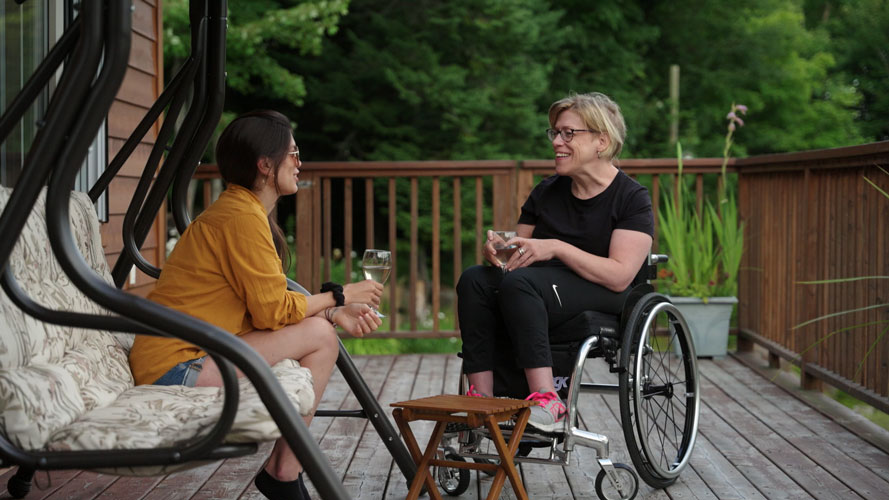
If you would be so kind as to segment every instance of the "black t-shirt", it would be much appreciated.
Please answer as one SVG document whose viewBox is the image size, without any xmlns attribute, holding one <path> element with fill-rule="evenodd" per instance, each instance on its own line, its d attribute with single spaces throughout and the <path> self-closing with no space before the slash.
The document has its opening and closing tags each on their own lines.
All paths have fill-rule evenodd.
<svg viewBox="0 0 889 500">
<path fill-rule="evenodd" d="M 603 257 L 608 257 L 612 232 L 616 229 L 640 231 L 653 237 L 654 227 L 652 204 L 646 188 L 620 170 L 613 181 L 604 191 L 589 199 L 578 199 L 571 192 L 571 178 L 557 175 L 546 178 L 535 187 L 522 207 L 519 223 L 535 226 L 531 237 L 541 239 L 559 239 L 589 253 Z M 555 259 L 546 264 L 561 265 L 560 261 Z"/>
</svg>

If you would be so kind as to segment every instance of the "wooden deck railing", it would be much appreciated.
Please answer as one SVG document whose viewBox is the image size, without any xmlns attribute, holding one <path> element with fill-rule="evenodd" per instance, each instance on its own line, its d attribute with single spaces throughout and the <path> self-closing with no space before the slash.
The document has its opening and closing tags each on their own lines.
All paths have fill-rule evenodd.
<svg viewBox="0 0 889 500">
<path fill-rule="evenodd" d="M 450 328 L 441 328 L 442 294 L 449 298 L 448 305 L 453 306 L 453 286 L 466 266 L 482 262 L 482 248 L 487 228 L 514 228 L 522 204 L 539 179 L 554 172 L 553 160 L 498 161 L 344 162 L 304 162 L 300 174 L 300 189 L 295 198 L 296 278 L 311 291 L 319 290 L 321 282 L 330 280 L 333 264 L 355 270 L 364 248 L 380 247 L 393 251 L 393 269 L 386 287 L 388 319 L 376 337 L 450 337 L 459 335 L 452 308 L 448 310 Z M 623 170 L 650 188 L 654 205 L 660 203 L 660 182 L 653 182 L 654 176 L 673 176 L 665 182 L 676 182 L 677 163 L 675 159 L 634 159 L 619 162 Z M 702 203 L 706 183 L 716 183 L 721 165 L 721 158 L 685 159 L 683 173 L 696 178 L 694 183 L 699 208 Z M 202 165 L 195 176 L 205 205 L 212 199 L 209 181 L 219 177 L 214 165 Z M 446 276 L 442 266 L 446 261 L 451 272 Z M 441 232 L 445 221 L 450 229 L 446 235 Z M 408 259 L 408 266 L 397 265 L 401 259 Z M 447 251 L 442 251 L 442 241 L 449 243 Z M 345 282 L 352 279 L 351 273 L 344 273 Z M 400 275 L 398 268 L 407 269 L 405 277 Z M 429 227 L 420 227 L 421 216 Z M 429 201 L 421 207 L 420 199 Z"/>
<path fill-rule="evenodd" d="M 803 386 L 811 388 L 821 379 L 884 411 L 889 411 L 889 307 L 866 309 L 853 314 L 838 316 L 797 328 L 802 323 L 827 314 L 889 302 L 889 278 L 822 285 L 804 285 L 799 282 L 862 276 L 889 276 L 889 201 L 864 180 L 865 176 L 889 193 L 889 178 L 876 167 L 889 168 L 889 141 L 860 146 L 777 155 L 758 156 L 738 160 L 740 214 L 746 222 L 746 242 L 739 285 L 739 308 L 740 348 L 749 348 L 753 341 L 768 348 L 774 365 L 782 357 L 800 366 Z M 855 324 L 863 327 L 846 330 Z"/>
<path fill-rule="evenodd" d="M 407 283 L 403 286 L 388 286 L 388 330 L 374 335 L 382 337 L 437 337 L 458 335 L 456 328 L 441 328 L 442 292 L 452 298 L 454 285 L 465 266 L 482 262 L 481 250 L 487 228 L 514 228 L 522 204 L 539 177 L 553 173 L 553 161 L 448 161 L 444 162 L 387 162 L 305 163 L 300 174 L 302 187 L 296 197 L 297 228 L 298 280 L 316 290 L 329 278 L 336 248 L 341 248 L 345 269 L 353 269 L 352 252 L 359 258 L 364 248 L 379 246 L 393 251 L 393 270 L 389 284 Z M 651 187 L 653 174 L 676 173 L 676 160 L 624 160 L 620 166 L 626 171 Z M 720 159 L 697 159 L 686 163 L 686 172 L 697 177 L 698 199 L 703 195 L 705 173 L 716 179 L 721 163 Z M 408 259 L 406 281 L 397 272 L 399 259 Z M 658 182 L 651 189 L 655 202 L 659 199 Z M 446 235 L 441 232 L 445 216 L 450 227 Z M 472 258 L 464 259 L 464 247 L 471 247 Z M 442 251 L 442 241 L 449 241 L 449 252 Z M 421 220 L 428 221 L 429 228 L 418 227 Z M 447 186 L 447 199 L 442 199 L 443 186 Z M 450 272 L 443 271 L 443 262 L 449 263 Z M 383 242 L 377 239 L 378 234 L 388 235 Z M 456 318 L 450 317 L 447 324 L 456 325 Z M 406 315 L 408 320 L 399 322 L 400 315 Z M 407 292 L 407 301 L 398 294 Z M 420 199 L 429 201 L 420 207 Z M 472 241 L 464 241 L 468 232 Z M 422 232 L 426 244 L 420 244 Z M 397 221 L 400 216 L 403 220 L 400 227 Z M 355 229 L 360 223 L 364 231 Z"/>
<path fill-rule="evenodd" d="M 889 141 L 861 146 L 789 154 L 752 157 L 729 162 L 729 172 L 738 175 L 740 212 L 746 224 L 746 239 L 739 286 L 739 347 L 746 350 L 756 343 L 768 348 L 773 364 L 781 358 L 800 365 L 803 385 L 810 387 L 822 379 L 885 411 L 889 411 L 889 335 L 881 321 L 889 321 L 889 308 L 875 308 L 794 329 L 805 321 L 834 312 L 889 302 L 889 280 L 866 280 L 834 285 L 801 285 L 800 281 L 859 276 L 889 276 L 889 201 L 864 181 L 865 174 L 889 193 L 889 178 L 875 167 L 889 165 Z M 448 327 L 442 327 L 440 316 L 444 297 L 449 315 L 453 315 L 453 285 L 464 267 L 480 261 L 485 229 L 514 227 L 522 202 L 541 176 L 553 173 L 553 161 L 494 161 L 305 163 L 300 174 L 302 188 L 296 197 L 297 280 L 314 292 L 329 278 L 335 253 L 343 256 L 340 264 L 351 270 L 364 248 L 377 247 L 392 249 L 395 262 L 387 287 L 387 330 L 374 334 L 380 337 L 438 337 L 458 335 L 456 320 L 447 316 Z M 656 207 L 663 202 L 657 177 L 676 176 L 676 159 L 622 160 L 620 167 L 648 187 Z M 721 158 L 685 160 L 684 173 L 693 176 L 699 208 L 706 188 L 717 182 Z M 843 332 L 844 328 L 859 324 L 868 326 Z M 214 169 L 204 165 L 204 177 Z"/>
</svg>

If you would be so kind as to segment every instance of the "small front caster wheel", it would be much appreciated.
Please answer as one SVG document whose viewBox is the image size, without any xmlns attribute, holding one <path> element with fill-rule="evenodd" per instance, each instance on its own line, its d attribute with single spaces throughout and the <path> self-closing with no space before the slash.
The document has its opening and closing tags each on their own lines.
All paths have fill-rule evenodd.
<svg viewBox="0 0 889 500">
<path fill-rule="evenodd" d="M 619 487 L 613 483 L 604 469 L 600 470 L 596 478 L 595 485 L 596 493 L 601 500 L 631 500 L 637 495 L 639 483 L 638 477 L 634 470 L 628 465 L 620 463 L 613 464 L 615 474 L 620 483 Z"/>
<path fill-rule="evenodd" d="M 466 469 L 454 468 L 440 466 L 436 468 L 436 475 L 439 484 L 445 493 L 451 496 L 459 496 L 468 489 L 470 481 L 470 471 Z M 450 452 L 445 454 L 445 459 L 448 460 L 464 462 L 467 461 L 463 457 L 454 453 Z"/>
</svg>

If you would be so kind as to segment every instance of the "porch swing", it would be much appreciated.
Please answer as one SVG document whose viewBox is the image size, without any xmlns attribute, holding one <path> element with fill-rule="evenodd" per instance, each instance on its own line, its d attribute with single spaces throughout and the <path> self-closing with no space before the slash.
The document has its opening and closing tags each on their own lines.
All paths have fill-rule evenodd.
<svg viewBox="0 0 889 500">
<path fill-rule="evenodd" d="M 259 442 L 285 437 L 323 499 L 349 497 L 298 413 L 311 407 L 313 395 L 308 370 L 289 359 L 271 367 L 241 339 L 204 322 L 120 290 L 133 265 L 154 278 L 161 272 L 139 253 L 154 219 L 171 189 L 174 222 L 181 233 L 190 223 L 186 201 L 188 183 L 220 117 L 224 98 L 226 1 L 193 0 L 190 4 L 192 53 L 88 193 L 72 192 L 75 176 L 123 80 L 130 51 L 132 6 L 129 0 L 82 0 L 79 14 L 0 118 L 0 144 L 4 141 L 64 61 L 60 80 L 28 154 L 15 189 L 0 188 L 0 286 L 0 438 L 0 466 L 19 466 L 6 487 L 15 499 L 27 494 L 35 470 L 94 469 L 121 475 L 154 475 L 257 452 Z M 181 338 L 206 350 L 220 368 L 224 388 L 192 388 L 176 386 L 134 386 L 126 357 L 135 333 Z M 123 222 L 124 251 L 109 271 L 99 235 L 99 224 L 93 205 L 165 109 L 167 113 Z M 341 343 L 337 364 L 363 409 L 350 411 L 317 411 L 315 416 L 345 416 L 369 418 L 408 481 L 416 471 L 414 462 Z M 174 127 L 191 92 L 192 100 L 174 137 Z M 158 171 L 161 156 L 171 139 L 168 155 Z M 309 293 L 291 280 L 291 289 Z M 235 366 L 246 375 L 238 381 Z"/>
</svg>

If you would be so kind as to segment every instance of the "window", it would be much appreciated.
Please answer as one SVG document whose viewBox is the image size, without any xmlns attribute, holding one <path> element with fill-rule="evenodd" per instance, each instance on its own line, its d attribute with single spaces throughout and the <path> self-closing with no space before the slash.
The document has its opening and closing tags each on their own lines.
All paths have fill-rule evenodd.
<svg viewBox="0 0 889 500">
<path fill-rule="evenodd" d="M 0 109 L 5 110 L 29 79 L 77 11 L 72 6 L 72 0 L 61 2 L 50 0 L 30 0 L 20 5 L 15 0 L 0 0 Z M 37 123 L 44 118 L 51 93 L 58 81 L 52 78 L 47 89 L 43 91 L 0 147 L 0 185 L 14 186 L 19 178 L 27 152 L 37 132 Z M 103 172 L 107 162 L 106 137 L 106 128 L 103 124 L 91 146 L 75 185 L 78 190 L 87 191 Z M 107 220 L 107 196 L 103 193 L 96 205 L 100 220 Z"/>
</svg>

